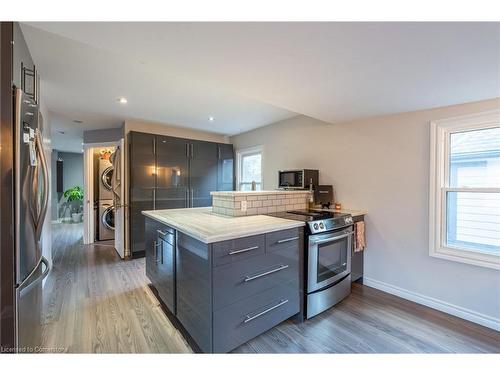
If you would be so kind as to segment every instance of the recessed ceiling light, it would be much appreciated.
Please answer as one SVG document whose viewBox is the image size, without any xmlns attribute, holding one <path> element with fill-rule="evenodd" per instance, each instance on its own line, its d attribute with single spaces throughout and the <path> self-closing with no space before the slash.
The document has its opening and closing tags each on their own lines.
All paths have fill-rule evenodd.
<svg viewBox="0 0 500 375">
<path fill-rule="evenodd" d="M 210 116 L 208 120 L 211 122 L 212 122 L 216 119 L 214 117 Z"/>
<path fill-rule="evenodd" d="M 124 97 L 120 97 L 119 99 L 118 97 L 118 102 L 122 104 L 125 104 L 129 101 Z"/>
</svg>

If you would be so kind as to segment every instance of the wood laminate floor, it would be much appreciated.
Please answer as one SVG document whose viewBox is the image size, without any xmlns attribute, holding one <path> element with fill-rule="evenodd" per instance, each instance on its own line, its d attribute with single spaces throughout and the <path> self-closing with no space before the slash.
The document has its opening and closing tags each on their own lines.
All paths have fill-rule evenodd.
<svg viewBox="0 0 500 375">
<path fill-rule="evenodd" d="M 157 300 L 149 288 L 146 276 L 144 259 L 125 261 L 121 260 L 112 245 L 82 245 L 83 224 L 54 224 L 53 229 L 53 268 L 44 286 L 43 303 L 44 318 L 43 345 L 49 351 L 59 348 L 72 353 L 188 353 L 192 351 L 182 336 L 173 326 L 163 312 Z"/>
<path fill-rule="evenodd" d="M 187 353 L 192 351 L 182 336 L 169 321 L 147 284 L 144 259 L 121 261 L 111 245 L 82 245 L 82 226 L 72 224 L 54 224 L 53 269 L 44 288 L 44 348 L 63 348 L 66 352 L 87 353 Z M 337 306 L 322 314 L 301 324 L 287 321 L 236 349 L 235 353 L 500 353 L 500 333 L 449 315 L 359 284 L 353 284 L 352 294 Z"/>
</svg>

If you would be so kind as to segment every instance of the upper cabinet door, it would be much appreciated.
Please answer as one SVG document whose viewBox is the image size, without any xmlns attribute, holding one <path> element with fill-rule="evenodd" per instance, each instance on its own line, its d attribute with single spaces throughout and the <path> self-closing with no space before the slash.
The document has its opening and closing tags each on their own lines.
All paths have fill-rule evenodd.
<svg viewBox="0 0 500 375">
<path fill-rule="evenodd" d="M 190 207 L 202 207 L 211 206 L 212 202 L 210 192 L 217 190 L 218 147 L 216 143 L 200 141 L 191 141 L 190 158 Z"/>
<path fill-rule="evenodd" d="M 189 160 L 188 162 L 189 147 L 189 143 L 186 139 L 162 136 L 157 136 L 156 141 L 156 172 L 157 176 L 156 185 L 157 188 L 180 189 L 186 190 L 189 182 L 188 174 Z"/>
<path fill-rule="evenodd" d="M 233 191 L 234 189 L 235 178 L 234 161 L 234 156 L 233 145 L 229 144 L 218 144 L 218 162 L 217 185 L 217 191 Z"/>
<path fill-rule="evenodd" d="M 189 207 L 189 160 L 188 158 L 190 147 L 188 140 L 178 138 L 162 136 L 157 136 L 156 141 L 156 170 L 157 174 L 156 187 L 156 209 L 184 208 Z"/>
<path fill-rule="evenodd" d="M 130 132 L 130 155 L 129 159 L 130 179 L 130 188 L 155 188 L 156 184 L 156 171 L 155 148 L 155 135 L 135 132 Z"/>
</svg>

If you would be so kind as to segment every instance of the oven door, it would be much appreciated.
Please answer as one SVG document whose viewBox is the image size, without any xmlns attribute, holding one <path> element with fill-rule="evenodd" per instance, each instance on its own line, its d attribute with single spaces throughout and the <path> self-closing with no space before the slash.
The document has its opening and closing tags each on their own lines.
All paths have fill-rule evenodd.
<svg viewBox="0 0 500 375">
<path fill-rule="evenodd" d="M 307 291 L 310 293 L 326 287 L 332 284 L 351 273 L 351 254 L 354 232 L 351 226 L 345 229 L 325 234 L 310 235 L 308 239 L 308 280 Z"/>
</svg>

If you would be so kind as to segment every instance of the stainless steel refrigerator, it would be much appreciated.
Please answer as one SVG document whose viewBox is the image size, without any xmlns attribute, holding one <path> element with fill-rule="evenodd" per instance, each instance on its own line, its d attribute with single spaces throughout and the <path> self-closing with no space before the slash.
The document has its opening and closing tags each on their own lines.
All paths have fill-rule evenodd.
<svg viewBox="0 0 500 375">
<path fill-rule="evenodd" d="M 20 89 L 15 88 L 15 109 L 14 113 L 15 125 L 14 161 L 15 195 L 15 226 L 16 300 L 16 347 L 18 352 L 32 352 L 37 350 L 41 343 L 42 309 L 42 282 L 49 272 L 50 268 L 47 259 L 42 256 L 41 245 L 42 230 L 47 211 L 49 192 L 49 178 L 46 160 L 44 155 L 41 131 L 38 121 L 39 111 L 37 103 Z"/>
</svg>

